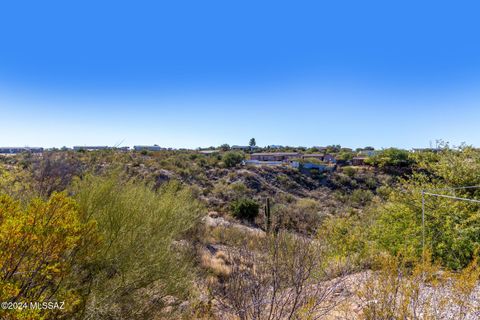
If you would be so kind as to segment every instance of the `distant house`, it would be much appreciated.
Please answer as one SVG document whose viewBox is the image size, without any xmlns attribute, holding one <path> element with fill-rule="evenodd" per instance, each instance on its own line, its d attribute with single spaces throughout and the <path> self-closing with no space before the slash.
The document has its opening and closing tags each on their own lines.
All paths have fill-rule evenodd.
<svg viewBox="0 0 480 320">
<path fill-rule="evenodd" d="M 73 149 L 75 151 L 79 151 L 81 150 L 86 151 L 90 151 L 103 150 L 110 149 L 110 147 L 106 146 L 74 146 Z"/>
<path fill-rule="evenodd" d="M 251 156 L 251 160 L 266 161 L 288 161 L 295 158 L 300 158 L 301 154 L 300 153 L 288 152 L 277 152 L 275 153 L 253 153 Z"/>
<path fill-rule="evenodd" d="M 45 150 L 41 147 L 36 147 L 32 148 L 27 148 L 28 150 L 26 151 L 33 153 L 41 153 Z"/>
<path fill-rule="evenodd" d="M 39 147 L 0 147 L 0 154 L 16 154 L 25 152 L 32 153 L 41 153 L 45 150 L 43 148 Z"/>
<path fill-rule="evenodd" d="M 365 165 L 365 159 L 367 159 L 368 158 L 363 156 L 359 156 L 357 157 L 353 157 L 351 161 L 352 165 L 355 166 L 360 166 Z"/>
<path fill-rule="evenodd" d="M 337 162 L 335 157 L 334 156 L 330 154 L 326 154 L 325 156 L 324 154 L 323 160 L 324 162 L 331 163 L 335 163 Z"/>
<path fill-rule="evenodd" d="M 280 145 L 268 145 L 268 148 L 273 149 L 281 149 L 285 147 L 281 145 Z"/>
<path fill-rule="evenodd" d="M 322 161 L 324 160 L 324 156 L 326 155 L 323 154 L 304 154 L 303 157 L 303 159 L 316 159 Z"/>
<path fill-rule="evenodd" d="M 160 146 L 156 145 L 151 146 L 141 145 L 136 145 L 138 146 L 134 146 L 134 150 L 137 151 L 160 151 L 163 149 Z"/>
<path fill-rule="evenodd" d="M 236 145 L 232 145 L 231 148 L 233 150 L 249 150 L 252 148 L 249 146 L 244 146 Z"/>
</svg>

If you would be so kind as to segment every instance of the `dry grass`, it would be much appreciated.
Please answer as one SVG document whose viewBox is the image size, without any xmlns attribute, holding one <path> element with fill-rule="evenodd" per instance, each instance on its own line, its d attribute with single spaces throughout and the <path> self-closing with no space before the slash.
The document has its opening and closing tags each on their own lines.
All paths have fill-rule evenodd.
<svg viewBox="0 0 480 320">
<path fill-rule="evenodd" d="M 206 228 L 202 239 L 204 243 L 217 244 L 238 247 L 245 245 L 252 250 L 258 250 L 260 245 L 265 240 L 265 233 L 259 229 L 257 229 L 234 223 L 231 223 L 226 226 L 208 227 Z"/>
<path fill-rule="evenodd" d="M 215 275 L 219 277 L 225 277 L 229 276 L 231 272 L 231 268 L 229 266 L 229 262 L 226 253 L 222 251 L 218 251 L 213 255 L 207 250 L 202 250 L 200 258 L 202 267 L 203 267 L 211 272 Z"/>
</svg>

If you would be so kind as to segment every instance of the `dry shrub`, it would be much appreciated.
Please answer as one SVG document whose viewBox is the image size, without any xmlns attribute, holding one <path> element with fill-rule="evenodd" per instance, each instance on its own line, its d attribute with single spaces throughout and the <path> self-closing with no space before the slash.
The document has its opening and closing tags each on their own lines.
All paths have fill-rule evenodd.
<svg viewBox="0 0 480 320">
<path fill-rule="evenodd" d="M 369 320 L 392 319 L 476 319 L 480 310 L 480 305 L 475 292 L 480 273 L 476 260 L 461 272 L 455 273 L 441 270 L 438 265 L 434 265 L 429 262 L 420 263 L 413 267 L 403 262 L 401 258 L 389 256 L 380 258 L 380 269 L 372 273 L 366 273 L 362 280 L 356 284 L 358 296 L 361 302 L 361 313 L 356 315 L 361 319 Z"/>
<path fill-rule="evenodd" d="M 222 244 L 226 245 L 235 246 L 246 246 L 251 250 L 257 250 L 262 242 L 265 236 L 265 234 L 261 232 L 249 232 L 244 229 L 231 226 L 220 226 L 213 228 L 209 228 L 205 233 L 205 241 L 212 243 Z"/>
<path fill-rule="evenodd" d="M 49 197 L 54 192 L 64 191 L 71 183 L 74 177 L 81 176 L 85 168 L 81 163 L 78 158 L 70 157 L 66 154 L 45 153 L 42 158 L 36 158 L 31 160 L 31 168 L 32 182 L 38 194 L 44 197 Z"/>
<path fill-rule="evenodd" d="M 212 289 L 222 311 L 243 320 L 250 319 L 319 319 L 331 311 L 336 302 L 332 299 L 335 292 L 341 288 L 341 280 L 326 281 L 326 275 L 321 269 L 321 251 L 317 245 L 305 238 L 296 237 L 281 230 L 278 234 L 265 237 L 258 246 L 260 250 L 255 251 L 251 250 L 245 245 L 235 250 L 230 251 L 231 271 L 229 276 Z"/>
<path fill-rule="evenodd" d="M 280 204 L 273 207 L 273 224 L 279 228 L 286 229 L 307 235 L 311 235 L 315 233 L 318 228 L 325 217 L 323 210 L 319 201 L 312 199 L 306 198 L 304 199 L 299 199 L 293 203 L 285 205 Z"/>
</svg>

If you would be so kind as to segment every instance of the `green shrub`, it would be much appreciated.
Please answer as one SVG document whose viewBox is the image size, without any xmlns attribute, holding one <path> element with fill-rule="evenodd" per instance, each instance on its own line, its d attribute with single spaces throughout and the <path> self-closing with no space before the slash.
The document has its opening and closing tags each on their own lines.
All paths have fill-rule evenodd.
<svg viewBox="0 0 480 320">
<path fill-rule="evenodd" d="M 247 186 L 241 181 L 237 181 L 235 182 L 230 184 L 228 188 L 228 189 L 232 191 L 236 197 L 242 197 L 246 196 L 249 192 L 249 190 Z"/>
<path fill-rule="evenodd" d="M 233 215 L 239 219 L 254 220 L 257 215 L 258 215 L 259 211 L 259 204 L 252 200 L 243 198 L 242 199 L 238 199 L 232 202 L 231 205 L 231 210 Z"/>
<path fill-rule="evenodd" d="M 188 231 L 198 223 L 202 208 L 189 189 L 182 188 L 177 182 L 169 182 L 162 185 L 157 192 L 142 183 L 127 182 L 117 176 L 105 177 L 88 177 L 76 184 L 75 191 L 81 213 L 85 220 L 96 220 L 99 232 L 104 240 L 96 249 L 94 259 L 84 270 L 90 293 L 85 310 L 88 318 L 103 318 L 106 314 L 113 318 L 132 318 L 134 313 L 140 319 L 144 308 L 140 303 L 136 304 L 131 300 L 137 290 L 150 288 L 155 285 L 158 294 L 182 297 L 189 293 L 193 267 L 192 262 L 186 251 L 173 246 L 175 240 L 181 240 Z M 128 300 L 128 310 L 119 315 L 120 306 Z M 149 318 L 148 314 L 143 317 Z"/>
<path fill-rule="evenodd" d="M 353 157 L 354 156 L 352 152 L 348 151 L 342 151 L 337 155 L 336 159 L 342 161 L 350 161 Z"/>
<path fill-rule="evenodd" d="M 364 206 L 369 203 L 372 199 L 373 197 L 373 193 L 369 190 L 357 189 L 352 192 L 351 199 L 354 204 L 358 206 Z"/>
<path fill-rule="evenodd" d="M 365 180 L 365 185 L 369 188 L 373 190 L 374 189 L 376 189 L 377 185 L 377 181 L 373 176 L 371 177 L 367 177 Z"/>
<path fill-rule="evenodd" d="M 223 155 L 222 159 L 226 167 L 234 167 L 238 164 L 239 164 L 244 160 L 244 156 L 242 153 L 236 152 L 227 152 Z"/>
<path fill-rule="evenodd" d="M 352 186 L 352 181 L 355 181 L 347 175 L 342 173 L 335 173 L 333 177 L 333 180 L 334 184 L 338 186 L 338 187 L 349 188 Z"/>
<path fill-rule="evenodd" d="M 357 172 L 356 168 L 349 166 L 347 166 L 342 169 L 342 171 L 343 173 L 352 178 L 353 177 L 354 177 L 356 172 Z"/>
</svg>

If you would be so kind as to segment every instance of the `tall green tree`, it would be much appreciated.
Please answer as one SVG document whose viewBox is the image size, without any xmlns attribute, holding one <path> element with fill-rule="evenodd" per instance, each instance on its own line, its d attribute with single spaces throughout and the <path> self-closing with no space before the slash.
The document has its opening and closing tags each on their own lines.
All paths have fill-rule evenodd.
<svg viewBox="0 0 480 320">
<path fill-rule="evenodd" d="M 222 151 L 226 151 L 230 150 L 230 145 L 225 143 L 225 144 L 220 145 L 219 147 Z"/>
</svg>

